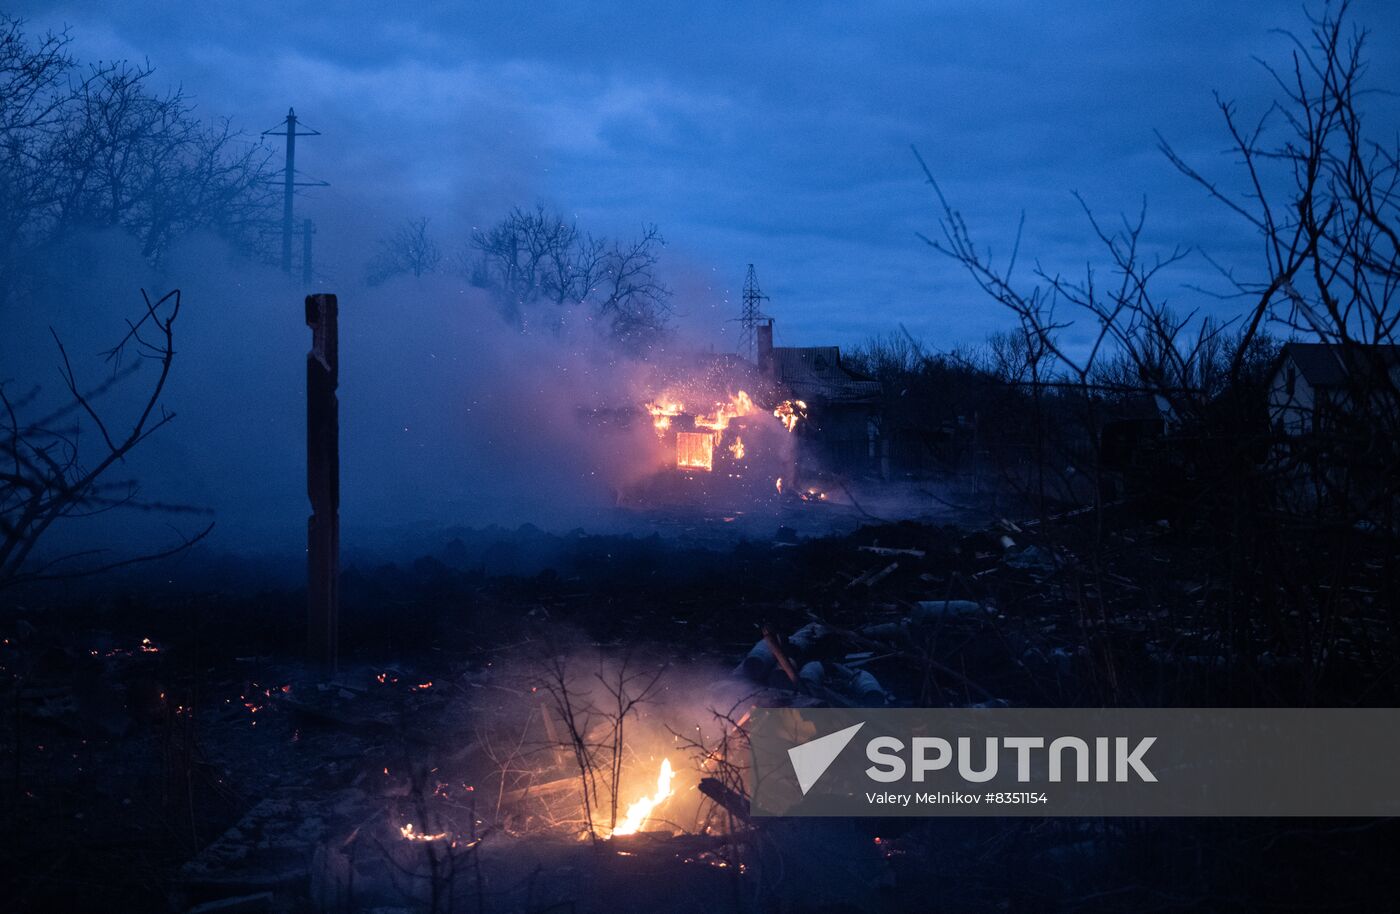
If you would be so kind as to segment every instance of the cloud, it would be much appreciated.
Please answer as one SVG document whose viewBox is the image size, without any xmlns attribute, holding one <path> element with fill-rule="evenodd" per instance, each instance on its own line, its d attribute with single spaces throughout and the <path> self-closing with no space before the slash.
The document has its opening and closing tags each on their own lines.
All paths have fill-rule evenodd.
<svg viewBox="0 0 1400 914">
<path fill-rule="evenodd" d="M 79 55 L 145 54 L 204 105 L 258 129 L 271 123 L 291 104 L 325 135 L 304 144 L 304 170 L 333 184 L 298 203 L 317 220 L 320 243 L 357 251 L 397 214 L 427 213 L 441 233 L 458 239 L 510 206 L 544 199 L 605 232 L 626 233 L 654 220 L 666 232 L 672 269 L 711 276 L 715 301 L 735 301 L 746 263 L 757 263 L 786 341 L 848 343 L 903 323 L 943 348 L 978 339 L 1007 321 L 952 264 L 928 252 L 914 233 L 936 230 L 931 197 L 907 148 L 916 143 L 981 239 L 1008 251 L 1020 212 L 1027 213 L 1023 254 L 1053 270 L 1078 270 L 1100 254 L 1072 190 L 1108 218 L 1148 202 L 1150 239 L 1164 249 L 1181 242 L 1251 263 L 1256 249 L 1249 228 L 1220 215 L 1154 151 L 1156 129 L 1202 166 L 1229 173 L 1213 89 L 1250 111 L 1263 110 L 1273 87 L 1250 55 L 1276 58 L 1289 47 L 1273 27 L 1306 28 L 1299 10 L 1237 0 L 1149 6 L 1030 2 L 758 5 L 724 10 L 629 3 L 501 6 L 272 3 L 268 0 L 200 9 L 156 0 L 144 3 L 46 2 L 32 11 L 38 25 L 72 24 Z M 1373 84 L 1400 82 L 1400 31 L 1383 0 L 1360 0 L 1354 15 L 1372 28 Z M 1185 306 L 1222 307 L 1185 287 L 1211 279 L 1208 265 L 1197 257 L 1164 278 Z M 1377 99 L 1375 116 L 1382 133 L 1400 122 L 1395 101 Z"/>
</svg>

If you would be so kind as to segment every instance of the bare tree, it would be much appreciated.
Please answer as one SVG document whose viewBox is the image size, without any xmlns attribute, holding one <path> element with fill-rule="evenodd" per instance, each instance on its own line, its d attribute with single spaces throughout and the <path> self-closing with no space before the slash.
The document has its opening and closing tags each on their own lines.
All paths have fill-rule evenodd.
<svg viewBox="0 0 1400 914">
<path fill-rule="evenodd" d="M 1015 272 L 1020 237 L 1005 262 L 993 261 L 919 159 L 937 199 L 941 233 L 924 241 L 963 267 L 985 293 L 1015 317 L 1025 357 L 1022 383 L 1032 399 L 1038 474 L 1031 487 L 1043 521 L 1053 500 L 1088 499 L 1094 520 L 1067 574 L 1097 635 L 1089 636 L 1108 699 L 1118 689 L 1104 594 L 1115 586 L 1104 574 L 1106 507 L 1100 442 L 1105 410 L 1125 396 L 1148 394 L 1169 405 L 1180 427 L 1172 477 L 1153 480 L 1159 491 L 1173 493 L 1179 522 L 1205 541 L 1219 541 L 1222 567 L 1209 571 L 1229 584 L 1211 626 L 1227 669 L 1246 669 L 1263 650 L 1302 657 L 1310 691 L 1342 646 L 1366 639 L 1349 583 L 1378 571 L 1383 588 L 1396 580 L 1400 398 L 1394 366 L 1400 275 L 1400 143 L 1367 134 L 1361 118 L 1366 32 L 1348 26 L 1346 3 L 1309 18 L 1310 33 L 1296 37 L 1287 69 L 1268 68 L 1279 89 L 1279 99 L 1247 124 L 1232 102 L 1218 101 L 1238 172 L 1219 179 L 1187 161 L 1163 138 L 1158 143 L 1171 165 L 1256 232 L 1262 243 L 1259 261 L 1248 266 L 1215 263 L 1227 287 L 1213 295 L 1238 307 L 1223 319 L 1173 311 L 1158 290 L 1164 269 L 1193 253 L 1181 247 L 1154 255 L 1143 248 L 1144 210 L 1112 227 L 1081 205 L 1107 262 L 1076 279 L 1035 267 L 1024 276 Z M 1346 380 L 1345 404 L 1325 433 L 1303 442 L 1281 439 L 1268 428 L 1263 380 L 1273 350 L 1271 330 L 1328 343 Z M 1089 326 L 1088 342 L 1067 346 L 1061 336 L 1078 319 Z M 1317 496 L 1300 506 L 1294 497 L 1304 476 L 1311 476 Z M 1076 479 L 1092 483 L 1074 495 Z"/>
<path fill-rule="evenodd" d="M 92 226 L 120 228 L 138 238 L 143 255 L 157 262 L 175 239 L 199 230 L 215 232 L 249 253 L 265 249 L 275 203 L 269 147 L 246 139 L 226 121 L 202 121 L 180 89 L 159 92 L 154 86 L 154 70 L 148 63 L 106 62 L 92 65 L 80 74 L 67 52 L 67 33 L 48 33 L 31 40 L 18 19 L 0 18 L 0 265 L 0 299 L 14 295 L 26 282 L 37 282 L 34 264 L 75 229 Z"/>
<path fill-rule="evenodd" d="M 607 781 L 609 804 L 608 830 L 616 829 L 618 823 L 618 813 L 624 763 L 627 757 L 626 724 L 629 718 L 634 716 L 640 707 L 653 699 L 660 685 L 664 667 L 639 671 L 632 664 L 632 657 L 629 651 L 618 662 L 615 669 L 606 669 L 600 659 L 600 671 L 594 676 L 606 696 L 602 703 L 607 730 L 603 747 L 608 763 Z"/>
<path fill-rule="evenodd" d="M 595 263 L 597 278 L 585 299 L 609 325 L 612 338 L 625 345 L 636 347 L 644 346 L 664 328 L 670 312 L 669 303 L 670 291 L 659 279 L 656 272 L 658 261 L 657 251 L 664 242 L 656 226 L 648 224 L 635 240 L 610 242 Z"/>
<path fill-rule="evenodd" d="M 429 220 L 425 217 L 404 220 L 394 231 L 380 239 L 378 253 L 369 265 L 367 279 L 369 285 L 378 285 L 397 275 L 411 275 L 417 278 L 436 272 L 442 261 L 441 250 L 428 231 Z"/>
<path fill-rule="evenodd" d="M 52 215 L 54 233 L 85 225 L 120 226 L 140 239 L 144 256 L 158 259 L 175 237 L 203 228 L 218 230 L 235 240 L 250 244 L 274 194 L 268 169 L 270 149 L 243 142 L 227 122 L 205 125 L 193 116 L 193 107 L 178 88 L 158 95 L 151 87 L 154 67 L 124 63 L 93 66 L 72 92 L 63 125 L 50 148 L 49 159 L 54 176 Z"/>
<path fill-rule="evenodd" d="M 596 247 L 591 239 L 584 238 L 576 226 L 538 206 L 532 211 L 516 208 L 494 227 L 473 232 L 465 265 L 475 283 L 495 292 L 505 317 L 514 323 L 525 324 L 527 308 L 542 300 L 559 305 L 579 301 L 579 289 L 591 286 Z"/>
<path fill-rule="evenodd" d="M 42 128 L 53 124 L 62 105 L 63 97 L 57 90 L 63 76 L 73 65 L 66 49 L 71 40 L 66 32 L 44 34 L 31 46 L 26 39 L 22 21 L 8 16 L 0 16 L 0 130 L 5 133 Z"/>
<path fill-rule="evenodd" d="M 19 255 L 33 246 L 43 232 L 38 223 L 53 198 L 52 186 L 43 169 L 45 149 L 64 113 L 68 97 L 62 80 L 74 65 L 67 49 L 70 39 L 66 33 L 46 33 L 31 44 L 23 30 L 23 21 L 0 16 L 0 304 L 17 283 L 21 267 Z"/>
<path fill-rule="evenodd" d="M 635 240 L 627 241 L 595 237 L 539 205 L 533 210 L 515 209 L 495 227 L 474 233 L 462 266 L 475 284 L 494 292 L 505 319 L 523 327 L 535 322 L 557 328 L 570 308 L 581 308 L 602 322 L 611 338 L 628 346 L 642 346 L 663 331 L 669 318 L 669 291 L 657 275 L 658 253 L 664 242 L 656 226 L 646 226 Z"/>
<path fill-rule="evenodd" d="M 0 383 L 0 545 L 0 589 L 27 582 L 91 575 L 177 553 L 209 534 L 213 524 L 157 553 L 113 559 L 103 558 L 103 550 L 87 550 L 39 558 L 34 550 L 57 523 L 116 509 L 187 513 L 198 509 L 143 500 L 135 481 L 111 479 L 113 472 L 137 447 L 176 417 L 160 404 L 174 359 L 174 325 L 181 307 L 178 289 L 154 302 L 142 291 L 146 309 L 119 344 L 106 355 L 114 370 L 105 382 L 90 387 L 81 382 L 62 342 L 55 336 L 67 396 L 60 406 L 30 420 L 22 414 L 38 404 L 40 391 L 34 388 L 12 398 Z M 155 375 L 142 394 L 134 418 L 120 425 L 98 408 L 99 401 L 129 383 L 143 367 L 155 364 Z M 124 355 L 137 356 L 129 365 L 121 365 Z M 95 448 L 82 445 L 95 437 Z"/>
</svg>

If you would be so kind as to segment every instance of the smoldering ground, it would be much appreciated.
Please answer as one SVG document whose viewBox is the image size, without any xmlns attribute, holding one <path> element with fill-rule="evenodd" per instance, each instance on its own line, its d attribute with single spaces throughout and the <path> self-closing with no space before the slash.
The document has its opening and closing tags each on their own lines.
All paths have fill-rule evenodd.
<svg viewBox="0 0 1400 914">
<path fill-rule="evenodd" d="M 550 623 L 548 636 L 522 643 L 498 656 L 477 675 L 476 730 L 463 738 L 477 741 L 501 791 L 519 787 L 519 781 L 559 780 L 569 791 L 558 795 L 560 804 L 531 811 L 535 819 L 520 828 L 609 834 L 634 800 L 656 793 L 658 775 L 666 764 L 669 797 L 656 809 L 651 828 L 693 831 L 699 817 L 713 812 L 696 789 L 700 778 L 729 773 L 738 781 L 747 765 L 747 747 L 736 724 L 753 700 L 752 685 L 727 677 L 722 662 L 680 658 L 662 645 L 600 646 L 568 627 Z M 587 784 L 589 802 L 585 804 L 579 784 Z"/>
</svg>

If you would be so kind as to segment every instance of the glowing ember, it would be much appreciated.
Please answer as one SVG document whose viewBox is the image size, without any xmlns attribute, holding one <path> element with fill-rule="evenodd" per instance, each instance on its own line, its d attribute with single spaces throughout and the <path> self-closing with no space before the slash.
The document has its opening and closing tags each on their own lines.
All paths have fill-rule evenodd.
<svg viewBox="0 0 1400 914">
<path fill-rule="evenodd" d="M 427 834 L 416 832 L 412 823 L 408 823 L 400 828 L 401 835 L 406 839 L 411 841 L 430 842 L 442 840 L 447 837 L 447 833 Z"/>
<path fill-rule="evenodd" d="M 780 494 L 783 492 L 783 479 L 780 477 L 778 477 L 775 484 L 777 493 Z"/>
<path fill-rule="evenodd" d="M 715 442 L 715 434 L 708 432 L 678 432 L 676 440 L 677 466 L 681 468 L 692 468 L 710 471 L 713 466 L 713 453 Z"/>
<path fill-rule="evenodd" d="M 780 420 L 789 432 L 793 432 L 799 420 L 806 418 L 807 403 L 800 400 L 784 400 L 773 411 L 773 415 Z"/>
<path fill-rule="evenodd" d="M 652 795 L 638 800 L 629 806 L 624 818 L 613 831 L 611 835 L 628 835 L 637 833 L 646 823 L 654 811 L 658 807 L 673 795 L 672 783 L 674 775 L 669 759 L 663 759 L 656 783 L 656 791 Z"/>
</svg>

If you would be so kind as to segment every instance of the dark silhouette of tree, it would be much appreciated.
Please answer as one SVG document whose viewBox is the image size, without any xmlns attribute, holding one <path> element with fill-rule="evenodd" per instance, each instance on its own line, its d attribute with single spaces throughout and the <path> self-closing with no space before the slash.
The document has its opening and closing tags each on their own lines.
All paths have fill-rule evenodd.
<svg viewBox="0 0 1400 914">
<path fill-rule="evenodd" d="M 153 303 L 143 290 L 144 312 L 106 357 L 114 367 L 106 381 L 90 387 L 82 382 L 61 340 L 54 334 L 66 395 L 57 406 L 29 416 L 41 403 L 38 387 L 14 395 L 0 383 L 0 590 L 22 583 L 95 574 L 177 553 L 209 534 L 212 524 L 156 553 L 109 559 L 101 549 L 38 557 L 34 549 L 57 524 L 116 509 L 201 514 L 199 509 L 144 500 L 135 481 L 111 479 L 113 471 L 139 446 L 176 417 L 160 404 L 175 359 L 174 328 L 182 300 L 178 289 Z M 98 408 L 101 401 L 123 388 L 130 394 L 142 369 L 156 368 L 129 419 L 120 420 Z"/>
<path fill-rule="evenodd" d="M 1311 701 L 1334 656 L 1381 648 L 1365 625 L 1366 601 L 1356 596 L 1358 579 L 1389 593 L 1400 579 L 1400 371 L 1394 369 L 1400 311 L 1400 147 L 1394 137 L 1369 132 L 1362 118 L 1367 32 L 1349 26 L 1347 3 L 1309 17 L 1308 35 L 1289 35 L 1295 47 L 1284 70 L 1271 68 L 1279 97 L 1256 118 L 1246 121 L 1233 103 L 1218 99 L 1233 172 L 1190 163 L 1161 137 L 1158 147 L 1175 169 L 1255 232 L 1261 243 L 1258 260 L 1248 264 L 1216 263 L 1224 290 L 1201 290 L 1235 309 L 1223 318 L 1177 313 L 1159 290 L 1162 270 L 1194 252 L 1181 247 L 1153 256 L 1143 242 L 1145 210 L 1115 226 L 1101 222 L 1081 199 L 1090 229 L 1103 248 L 1106 263 L 1077 278 L 1036 268 L 1016 274 L 1018 240 L 1009 259 L 995 262 L 919 159 L 937 202 L 940 232 L 924 241 L 963 267 L 985 293 L 1015 317 L 1019 339 L 1016 370 L 1003 370 L 1032 405 L 1024 422 L 1038 472 L 1021 480 L 1042 522 L 1060 508 L 1089 500 L 1088 535 L 1072 547 L 1079 557 L 1062 570 L 1096 595 L 1083 598 L 1082 614 L 1108 633 L 1114 627 L 1103 596 L 1115 586 L 1102 573 L 1112 515 L 1111 477 L 1099 439 L 1107 417 L 1132 402 L 1147 403 L 1173 431 L 1152 449 L 1151 508 L 1220 558 L 1201 572 L 1223 596 L 1212 605 L 1183 604 L 1180 615 L 1199 610 L 1199 629 L 1212 632 L 1223 669 L 1247 684 L 1256 658 L 1271 653 L 1300 659 L 1300 697 Z M 1301 437 L 1270 426 L 1267 385 L 1277 344 L 1270 334 L 1293 335 L 1324 344 L 1341 380 L 1327 424 Z M 1101 671 L 1102 700 L 1118 700 L 1114 653 L 1107 635 L 1087 645 Z M 1364 675 L 1389 676 L 1388 660 Z M 1088 335 L 1065 333 L 1078 320 Z"/>
<path fill-rule="evenodd" d="M 68 54 L 69 35 L 49 33 L 30 40 L 18 19 L 0 18 L 0 221 L 0 301 L 34 280 L 33 265 L 77 228 L 116 227 L 135 236 L 145 257 L 157 263 L 175 239 L 200 230 L 214 232 L 249 253 L 264 250 L 276 202 L 269 147 L 248 141 L 225 120 L 202 121 L 181 90 L 157 91 L 150 64 L 98 63 L 81 70 Z"/>
<path fill-rule="evenodd" d="M 535 323 L 551 327 L 559 327 L 569 309 L 581 309 L 589 318 L 599 320 L 611 339 L 628 346 L 642 346 L 664 331 L 669 317 L 669 291 L 657 274 L 659 250 L 665 242 L 656 226 L 645 226 L 637 238 L 627 241 L 593 236 L 539 205 L 533 210 L 515 209 L 500 222 L 486 230 L 474 232 L 463 258 L 463 268 L 474 284 L 492 291 L 505 318 L 523 328 Z"/>
<path fill-rule="evenodd" d="M 395 276 L 407 274 L 418 277 L 437 272 L 442 260 L 441 250 L 428 232 L 428 218 L 407 219 L 391 233 L 381 238 L 379 242 L 379 251 L 369 265 L 367 279 L 369 285 L 378 285 Z"/>
</svg>

